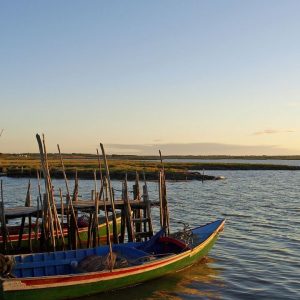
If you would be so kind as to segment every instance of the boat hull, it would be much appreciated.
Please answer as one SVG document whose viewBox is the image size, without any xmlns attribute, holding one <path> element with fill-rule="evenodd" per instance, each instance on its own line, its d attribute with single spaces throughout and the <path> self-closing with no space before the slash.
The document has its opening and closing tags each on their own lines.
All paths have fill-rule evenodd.
<svg viewBox="0 0 300 300">
<path fill-rule="evenodd" d="M 106 225 L 107 224 L 103 223 L 98 226 L 98 231 L 100 238 L 100 245 L 106 245 L 107 243 L 107 230 Z M 38 250 L 40 246 L 40 242 L 39 239 L 42 233 L 38 233 L 38 235 L 36 239 L 36 235 L 34 227 L 33 227 L 31 235 L 31 242 L 33 250 Z M 88 237 L 88 227 L 82 227 L 80 228 L 79 229 L 79 234 L 82 245 L 83 248 L 87 245 Z M 23 234 L 21 244 L 21 249 L 25 249 L 28 248 L 29 240 L 28 228 L 26 228 L 26 232 Z M 9 242 L 13 247 L 17 247 L 19 238 L 19 234 L 10 234 L 9 238 Z M 121 217 L 117 218 L 117 229 L 118 233 L 120 233 L 121 227 Z M 64 237 L 66 244 L 68 241 L 68 232 L 66 228 L 64 230 Z M 112 231 L 113 228 L 112 221 L 109 222 L 111 240 L 113 238 Z M 0 248 L 2 244 L 3 243 L 2 236 L 0 236 Z M 61 240 L 58 240 L 58 246 L 61 246 Z"/>
<path fill-rule="evenodd" d="M 134 285 L 178 271 L 192 265 L 207 254 L 214 244 L 217 239 L 219 232 L 224 225 L 224 220 L 217 229 L 203 242 L 191 250 L 188 250 L 180 254 L 172 255 L 167 258 L 158 259 L 152 262 L 133 267 L 103 272 L 98 272 L 79 274 L 46 277 L 5 280 L 2 283 L 2 299 L 9 300 L 36 300 L 40 299 L 47 300 L 54 299 L 58 300 L 74 298 L 126 287 Z"/>
</svg>

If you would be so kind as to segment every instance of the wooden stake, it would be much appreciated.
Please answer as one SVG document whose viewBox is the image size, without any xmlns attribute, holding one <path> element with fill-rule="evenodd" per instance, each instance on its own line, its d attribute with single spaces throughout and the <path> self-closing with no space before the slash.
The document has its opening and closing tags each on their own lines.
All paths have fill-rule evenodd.
<svg viewBox="0 0 300 300">
<path fill-rule="evenodd" d="M 47 212 L 48 213 L 44 215 L 44 217 L 49 216 L 50 230 L 51 230 L 50 235 L 51 240 L 54 252 L 56 247 L 54 233 L 53 219 L 51 206 L 50 201 L 52 190 L 48 165 L 47 158 L 47 156 L 45 152 L 45 148 L 42 146 L 45 146 L 45 141 L 43 136 L 43 144 L 40 137 L 38 134 L 36 136 L 39 148 L 41 161 L 45 184 L 46 195 L 44 199 L 46 200 Z M 45 237 L 48 238 L 48 236 Z"/>
<path fill-rule="evenodd" d="M 95 204 L 94 220 L 93 225 L 94 229 L 93 236 L 93 247 L 94 247 L 98 246 L 99 242 L 98 233 L 98 229 L 99 225 L 98 220 L 99 202 L 99 197 L 100 193 L 97 192 L 97 184 L 96 171 L 94 171 L 94 175 L 95 189 L 95 200 L 94 198 Z"/>
<path fill-rule="evenodd" d="M 162 175 L 160 170 L 159 175 L 159 195 L 160 211 L 160 225 L 162 229 L 163 227 L 163 221 L 164 217 L 163 212 L 163 202 L 162 198 L 163 200 L 162 193 Z"/>
<path fill-rule="evenodd" d="M 135 223 L 135 232 L 142 232 L 142 213 L 140 208 L 136 208 L 138 209 L 134 209 L 134 217 L 135 219 L 139 219 L 141 221 Z M 133 194 L 134 200 L 137 200 L 139 204 L 141 199 L 140 193 L 139 180 L 139 176 L 137 172 L 136 173 L 135 185 L 133 185 Z M 140 237 L 136 237 L 136 241 L 141 241 L 141 239 Z"/>
<path fill-rule="evenodd" d="M 57 146 L 60 158 L 61 165 L 66 187 L 67 193 L 67 201 L 68 209 L 69 211 L 70 209 L 72 218 L 71 219 L 73 218 L 77 236 L 79 243 L 79 244 L 81 248 L 81 241 L 80 237 L 79 232 L 77 221 L 73 205 L 70 195 L 70 193 L 68 181 L 66 175 L 65 169 L 61 153 L 59 145 L 57 143 Z M 75 193 L 75 189 L 74 191 L 73 198 L 74 198 Z M 69 233 L 69 240 L 70 238 L 70 231 Z M 70 242 L 69 244 L 71 244 Z"/>
<path fill-rule="evenodd" d="M 151 206 L 149 198 L 148 189 L 145 174 L 145 172 L 143 172 L 144 185 L 143 186 L 143 199 L 146 205 L 146 209 L 145 211 L 144 218 L 148 218 L 149 220 L 148 219 L 149 232 L 151 232 L 153 236 L 152 216 L 151 215 Z M 146 222 L 145 225 L 144 231 L 146 231 Z"/>
<path fill-rule="evenodd" d="M 41 225 L 41 229 L 40 246 L 40 250 L 43 251 L 44 247 L 45 249 L 46 233 L 46 226 L 45 209 L 45 203 L 43 203 L 43 200 L 41 192 L 41 188 L 39 171 L 37 169 L 37 173 L 38 191 L 39 195 L 38 198 L 40 204 L 41 216 L 42 223 Z"/>
<path fill-rule="evenodd" d="M 162 227 L 166 229 L 167 231 L 168 236 L 170 232 L 169 215 L 167 198 L 166 191 L 166 189 L 165 172 L 162 157 L 160 149 L 159 151 L 160 159 L 162 167 L 162 169 L 160 173 L 160 193 L 161 201 L 162 209 L 161 207 L 162 213 Z"/>
<path fill-rule="evenodd" d="M 135 238 L 134 229 L 132 218 L 132 212 L 131 207 L 129 202 L 128 189 L 127 175 L 126 173 L 125 178 L 123 185 L 123 191 L 122 195 L 124 203 L 124 209 L 126 224 L 127 229 L 128 241 L 130 242 L 134 241 Z"/>
<path fill-rule="evenodd" d="M 109 192 L 109 196 L 110 200 L 112 213 L 113 225 L 113 231 L 114 243 L 118 244 L 119 243 L 118 239 L 117 224 L 115 209 L 113 196 L 112 191 L 111 183 L 108 166 L 107 160 L 104 148 L 102 143 L 100 143 L 104 164 L 106 172 L 106 178 Z"/>
<path fill-rule="evenodd" d="M 64 234 L 64 207 L 63 196 L 61 188 L 59 188 L 60 201 L 61 207 L 61 226 L 63 234 Z"/>
<path fill-rule="evenodd" d="M 2 237 L 3 249 L 4 255 L 7 251 L 7 229 L 6 224 L 5 211 L 4 204 L 3 187 L 3 182 L 1 179 L 1 225 Z"/>
<path fill-rule="evenodd" d="M 113 261 L 112 258 L 113 257 L 112 246 L 110 238 L 110 230 L 109 226 L 108 213 L 106 205 L 106 201 L 108 201 L 108 197 L 109 193 L 108 188 L 108 181 L 106 177 L 105 176 L 104 180 L 105 198 L 103 202 L 104 202 L 105 216 L 107 231 L 108 241 L 109 245 L 110 261 L 110 268 L 111 272 L 113 268 L 112 261 Z"/>
<path fill-rule="evenodd" d="M 18 244 L 17 248 L 20 250 L 21 249 L 21 245 L 23 237 L 24 229 L 25 225 L 25 221 L 26 217 L 22 217 L 21 222 L 20 230 L 19 231 Z M 29 207 L 31 203 L 30 191 L 31 185 L 31 184 L 29 179 L 27 190 L 25 202 L 25 207 Z M 28 229 L 30 232 L 28 241 L 29 251 L 32 252 L 31 241 L 31 229 L 28 228 Z M 30 225 L 31 225 L 31 217 L 28 217 Z"/>
<path fill-rule="evenodd" d="M 32 252 L 32 242 L 31 237 L 32 227 L 31 229 L 32 223 L 32 219 L 30 215 L 28 218 L 28 241 L 29 251 Z M 26 200 L 26 202 L 25 206 L 30 207 L 31 205 L 31 199 L 30 190 L 31 184 L 29 179 L 28 188 Z"/>
<path fill-rule="evenodd" d="M 39 195 L 37 198 L 37 212 L 35 226 L 35 241 L 38 241 L 39 229 L 39 222 L 40 212 L 40 208 Z"/>
</svg>

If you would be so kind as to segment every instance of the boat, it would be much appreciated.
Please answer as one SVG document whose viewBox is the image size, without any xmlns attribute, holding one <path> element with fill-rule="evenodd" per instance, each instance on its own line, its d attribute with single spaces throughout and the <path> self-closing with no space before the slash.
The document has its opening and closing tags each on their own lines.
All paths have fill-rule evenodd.
<svg viewBox="0 0 300 300">
<path fill-rule="evenodd" d="M 80 239 L 83 247 L 87 245 L 88 237 L 88 220 L 78 217 L 78 230 Z M 19 234 L 21 226 L 16 226 L 12 225 L 7 227 L 9 234 L 8 242 L 11 243 L 12 247 L 17 248 L 19 239 Z M 107 244 L 107 230 L 105 221 L 105 217 L 100 217 L 99 220 L 98 230 L 99 236 L 100 245 L 104 245 Z M 39 249 L 40 245 L 41 230 L 39 229 L 36 234 L 36 228 L 35 224 L 31 224 L 31 241 L 33 250 Z M 24 228 L 24 232 L 22 236 L 21 245 L 21 249 L 24 249 L 28 247 L 29 233 L 29 228 L 27 223 Z M 117 230 L 120 234 L 121 226 L 121 215 L 117 213 Z M 68 231 L 66 223 L 63 228 L 63 232 L 66 243 L 68 240 Z M 112 232 L 113 224 L 111 217 L 109 221 L 110 233 L 110 238 L 113 238 Z M 0 249 L 3 242 L 3 238 L 0 233 Z"/>
<path fill-rule="evenodd" d="M 1 261 L 6 263 L 1 263 L 1 299 L 8 300 L 47 300 L 54 299 L 59 300 L 79 297 L 131 286 L 178 271 L 192 265 L 208 254 L 225 224 L 225 220 L 221 219 L 193 229 L 180 235 L 167 235 L 165 230 L 161 230 L 150 239 L 146 241 L 111 245 L 111 251 L 109 246 L 102 246 L 94 248 L 31 254 L 17 255 L 10 257 L 2 257 Z"/>
</svg>

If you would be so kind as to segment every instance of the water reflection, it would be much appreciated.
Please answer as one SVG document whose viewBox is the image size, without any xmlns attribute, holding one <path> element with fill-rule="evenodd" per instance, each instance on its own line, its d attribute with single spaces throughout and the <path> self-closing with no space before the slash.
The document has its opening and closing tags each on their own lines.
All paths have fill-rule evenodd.
<svg viewBox="0 0 300 300">
<path fill-rule="evenodd" d="M 209 258 L 205 258 L 191 267 L 176 273 L 132 287 L 107 293 L 84 297 L 77 300 L 99 300 L 104 298 L 107 300 L 135 300 L 144 299 L 151 300 L 162 299 L 175 300 L 192 298 L 197 299 L 219 299 L 221 296 L 220 291 L 224 285 L 219 276 L 221 269 L 215 266 L 215 259 Z"/>
</svg>

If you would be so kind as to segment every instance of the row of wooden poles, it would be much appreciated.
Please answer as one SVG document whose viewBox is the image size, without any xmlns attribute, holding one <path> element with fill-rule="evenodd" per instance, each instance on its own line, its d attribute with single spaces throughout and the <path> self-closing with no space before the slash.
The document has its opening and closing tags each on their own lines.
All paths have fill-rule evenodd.
<svg viewBox="0 0 300 300">
<path fill-rule="evenodd" d="M 105 219 L 107 231 L 107 235 L 110 236 L 110 232 L 107 206 L 106 208 L 106 203 L 110 202 L 113 226 L 113 242 L 118 243 L 117 221 L 114 203 L 114 197 L 110 179 L 109 171 L 106 156 L 103 145 L 100 143 L 105 169 L 105 176 L 102 175 L 101 160 L 97 149 L 98 164 L 100 176 L 100 188 L 99 192 L 97 191 L 96 176 L 96 171 L 94 172 L 95 188 L 95 205 L 93 213 L 90 214 L 88 236 L 88 246 L 97 246 L 100 242 L 98 227 L 99 226 L 98 221 L 99 203 L 100 199 L 103 199 L 105 215 Z M 47 246 L 50 240 L 54 252 L 56 248 L 56 243 L 55 236 L 58 240 L 60 237 L 64 249 L 66 245 L 63 232 L 58 217 L 54 196 L 54 190 L 51 181 L 44 136 L 42 141 L 39 135 L 36 135 L 39 147 L 43 174 L 45 183 L 45 194 L 43 204 L 43 225 L 42 223 L 43 230 L 42 235 L 45 240 Z M 75 177 L 75 182 L 73 194 L 71 195 L 68 181 L 62 156 L 59 145 L 57 145 L 66 189 L 66 214 L 68 234 L 68 245 L 69 249 L 76 249 L 78 246 L 82 248 L 77 220 L 78 216 L 74 209 L 73 203 L 78 200 L 78 183 L 77 174 Z M 63 201 L 62 192 L 60 189 L 61 207 L 61 220 L 63 220 L 65 209 L 63 206 Z M 110 244 L 110 240 L 108 237 L 108 241 Z"/>
<path fill-rule="evenodd" d="M 97 172 L 94 170 L 94 183 L 95 187 L 92 195 L 94 202 L 94 209 L 89 212 L 89 217 L 87 247 L 95 247 L 100 244 L 98 212 L 99 214 L 99 202 L 104 203 L 104 213 L 106 226 L 107 242 L 111 250 L 111 245 L 109 219 L 109 211 L 111 211 L 113 244 L 123 243 L 127 232 L 128 241 L 140 241 L 151 237 L 153 233 L 150 202 L 145 174 L 143 174 L 143 180 L 144 182 L 141 193 L 139 176 L 136 172 L 136 179 L 133 188 L 133 198 L 139 202 L 143 202 L 143 209 L 132 209 L 130 204 L 128 188 L 127 174 L 122 184 L 122 199 L 124 204 L 121 210 L 121 231 L 119 236 L 118 232 L 117 217 L 115 206 L 115 197 L 111 182 L 107 160 L 103 144 L 100 144 L 105 172 L 103 176 L 102 171 L 101 158 L 97 148 L 98 168 L 99 177 L 97 180 Z M 35 240 L 39 239 L 41 251 L 55 251 L 58 249 L 76 249 L 83 246 L 79 233 L 78 218 L 78 211 L 74 209 L 74 202 L 78 201 L 79 184 L 76 171 L 74 188 L 71 193 L 62 156 L 59 145 L 57 145 L 66 191 L 65 196 L 59 188 L 60 208 L 58 211 L 49 168 L 45 137 L 37 134 L 36 137 L 39 148 L 41 164 L 45 187 L 45 192 L 42 194 L 40 174 L 37 171 L 38 186 L 37 209 L 41 214 L 36 216 L 35 223 Z M 160 223 L 161 227 L 166 229 L 166 233 L 169 234 L 169 216 L 166 192 L 165 172 L 161 158 L 162 167 L 159 173 L 159 192 L 160 214 Z M 6 225 L 2 180 L 1 182 L 1 215 L 0 215 L 3 252 L 6 253 L 9 245 L 11 246 L 8 229 Z M 28 216 L 28 250 L 32 253 L 32 223 L 31 216 Z M 22 240 L 25 224 L 25 217 L 22 217 L 18 242 L 18 249 L 21 249 Z M 31 184 L 29 180 L 26 196 L 25 207 L 31 207 L 31 197 L 30 192 Z M 67 235 L 64 234 L 65 222 L 67 229 Z M 109 202 L 110 210 L 106 207 Z M 64 204 L 64 197 L 67 199 Z"/>
</svg>

